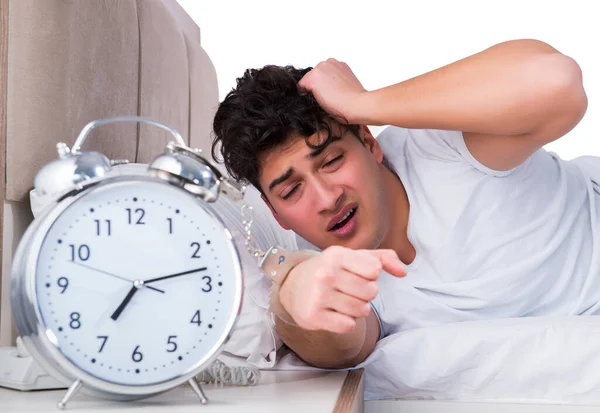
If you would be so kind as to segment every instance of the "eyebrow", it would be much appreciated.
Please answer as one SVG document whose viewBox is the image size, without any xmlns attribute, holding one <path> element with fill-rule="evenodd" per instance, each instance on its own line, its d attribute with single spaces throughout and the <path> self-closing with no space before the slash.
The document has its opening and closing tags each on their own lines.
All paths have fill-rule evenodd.
<svg viewBox="0 0 600 413">
<path fill-rule="evenodd" d="M 276 186 L 280 184 L 286 180 L 292 175 L 294 171 L 293 168 L 289 168 L 286 172 L 277 178 L 272 181 L 269 186 L 269 192 Z"/>
<path fill-rule="evenodd" d="M 294 168 L 289 168 L 287 171 L 277 178 L 273 180 L 270 184 L 268 188 L 270 193 L 274 187 L 282 183 L 291 177 L 294 171 Z M 341 136 L 333 136 L 328 144 L 318 148 L 309 153 L 308 158 L 312 159 L 318 156 L 332 143 L 341 139 Z"/>
<path fill-rule="evenodd" d="M 328 146 L 336 141 L 340 140 L 343 137 L 339 136 L 332 136 L 330 141 L 325 145 L 319 147 L 311 152 L 308 156 L 311 159 L 313 159 L 321 154 Z"/>
</svg>

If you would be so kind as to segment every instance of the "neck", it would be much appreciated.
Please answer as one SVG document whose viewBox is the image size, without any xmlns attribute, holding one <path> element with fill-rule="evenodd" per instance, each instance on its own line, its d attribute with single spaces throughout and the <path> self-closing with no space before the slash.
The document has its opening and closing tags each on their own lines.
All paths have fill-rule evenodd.
<svg viewBox="0 0 600 413">
<path fill-rule="evenodd" d="M 388 231 L 380 247 L 386 249 L 391 249 L 395 251 L 402 262 L 409 265 L 414 259 L 416 255 L 415 249 L 408 239 L 407 231 L 408 225 L 410 207 L 405 188 L 398 176 L 390 169 L 384 168 L 383 175 L 386 189 L 386 204 L 388 207 L 389 222 Z"/>
</svg>

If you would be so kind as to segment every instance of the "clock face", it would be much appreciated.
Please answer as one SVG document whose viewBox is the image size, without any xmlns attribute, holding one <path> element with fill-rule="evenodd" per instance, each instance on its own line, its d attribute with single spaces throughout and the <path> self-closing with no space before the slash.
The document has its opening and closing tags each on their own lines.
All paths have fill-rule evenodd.
<svg viewBox="0 0 600 413">
<path fill-rule="evenodd" d="M 239 308 L 241 283 L 239 263 L 230 235 L 191 195 L 169 185 L 149 180 L 128 180 L 95 187 L 68 207 L 54 222 L 43 241 L 37 264 L 35 286 L 39 309 L 48 337 L 64 356 L 85 372 L 102 380 L 123 385 L 150 385 L 165 382 L 189 372 L 214 354 L 227 335 Z"/>
</svg>

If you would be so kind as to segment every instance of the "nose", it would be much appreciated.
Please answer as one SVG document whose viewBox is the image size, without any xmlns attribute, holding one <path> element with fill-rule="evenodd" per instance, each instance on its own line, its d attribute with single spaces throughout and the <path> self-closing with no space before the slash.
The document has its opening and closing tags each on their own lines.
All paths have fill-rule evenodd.
<svg viewBox="0 0 600 413">
<path fill-rule="evenodd" d="M 319 212 L 328 212 L 335 211 L 340 207 L 343 202 L 344 189 L 340 186 L 330 182 L 318 176 L 313 184 L 314 192 L 314 203 L 313 203 Z"/>
</svg>

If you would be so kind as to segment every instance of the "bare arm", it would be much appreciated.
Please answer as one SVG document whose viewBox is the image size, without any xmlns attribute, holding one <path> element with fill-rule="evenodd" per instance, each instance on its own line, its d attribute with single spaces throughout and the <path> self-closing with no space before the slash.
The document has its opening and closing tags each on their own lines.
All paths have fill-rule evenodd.
<svg viewBox="0 0 600 413">
<path fill-rule="evenodd" d="M 363 95 L 364 107 L 360 112 L 359 122 L 369 124 L 392 124 L 412 128 L 431 128 L 503 135 L 515 135 L 531 133 L 545 126 L 557 113 L 568 112 L 580 113 L 582 104 L 585 99 L 579 67 L 574 60 L 562 54 L 547 44 L 536 40 L 516 40 L 497 44 L 478 53 L 417 77 Z"/>
<path fill-rule="evenodd" d="M 462 131 L 470 151 L 482 163 L 495 169 L 509 169 L 519 164 L 538 148 L 564 135 L 580 121 L 587 108 L 587 99 L 583 86 L 580 68 L 574 60 L 541 41 L 524 39 L 500 43 L 478 53 L 416 77 L 378 90 L 366 92 L 346 65 L 334 60 L 321 63 L 301 81 L 300 86 L 312 92 L 322 106 L 332 113 L 339 113 L 350 122 L 374 125 L 395 125 L 408 128 L 456 130 Z"/>
</svg>

